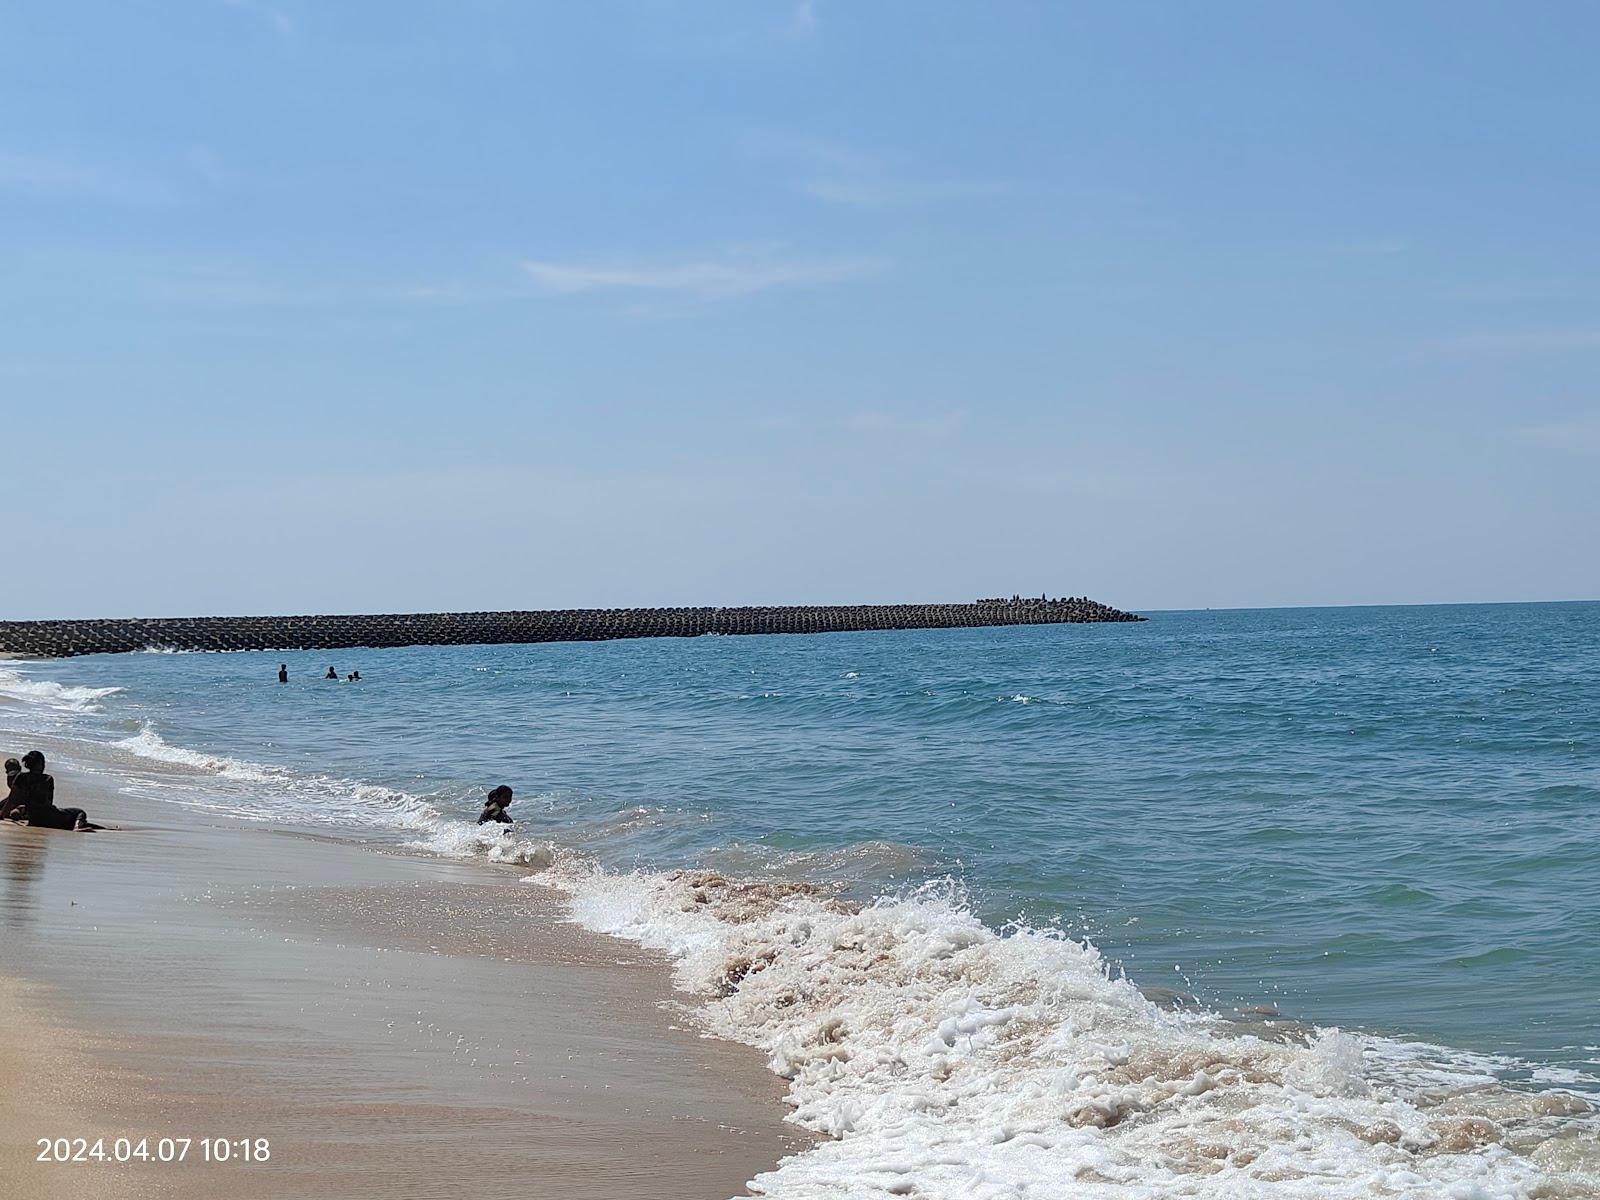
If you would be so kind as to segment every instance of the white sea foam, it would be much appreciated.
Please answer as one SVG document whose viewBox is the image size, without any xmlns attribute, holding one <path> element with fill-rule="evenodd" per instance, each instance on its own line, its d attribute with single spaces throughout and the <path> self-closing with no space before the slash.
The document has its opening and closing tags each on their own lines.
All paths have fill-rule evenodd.
<svg viewBox="0 0 1600 1200">
<path fill-rule="evenodd" d="M 200 772 L 248 782 L 264 782 L 271 777 L 270 768 L 225 756 L 212 755 L 169 744 L 150 725 L 145 724 L 139 733 L 112 743 L 117 748 L 150 760 L 193 768 Z"/>
<path fill-rule="evenodd" d="M 87 687 L 63 685 L 52 680 L 34 679 L 9 669 L 0 669 L 0 695 L 28 703 L 41 704 L 54 709 L 75 712 L 95 712 L 99 700 L 122 691 L 121 687 Z"/>
<path fill-rule="evenodd" d="M 498 823 L 480 826 L 457 820 L 441 819 L 424 836 L 405 844 L 407 848 L 420 850 L 452 858 L 482 858 L 491 862 L 524 865 L 546 869 L 565 859 L 567 853 L 551 842 L 518 838 L 509 827 Z"/>
<path fill-rule="evenodd" d="M 328 775 L 299 773 L 293 770 L 172 745 L 147 724 L 138 733 L 110 745 L 143 761 L 181 769 L 237 786 L 164 791 L 162 799 L 246 819 L 397 830 L 432 830 L 441 822 L 439 811 L 427 800 L 397 789 Z M 124 786 L 138 787 L 136 780 Z"/>
<path fill-rule="evenodd" d="M 678 986 L 701 997 L 699 1014 L 710 1032 L 759 1047 L 787 1083 L 795 1121 L 832 1138 L 755 1179 L 758 1193 L 788 1199 L 906 1196 L 994 1200 L 1030 1197 L 1349 1198 L 1385 1196 L 1463 1200 L 1538 1200 L 1600 1195 L 1600 1144 L 1575 1096 L 1454 1088 L 1430 1096 L 1376 1079 L 1368 1066 L 1375 1040 L 1326 1029 L 1289 1043 L 1231 1031 L 1217 1019 L 1162 1011 L 1126 982 L 1110 979 L 1096 950 L 1050 932 L 1024 930 L 1005 937 L 978 922 L 949 887 L 855 908 L 804 884 L 737 884 L 707 873 L 610 875 L 566 862 L 532 879 L 566 887 L 579 923 L 671 954 Z M 1554 1118 L 1561 1118 L 1559 1153 L 1549 1150 Z"/>
</svg>

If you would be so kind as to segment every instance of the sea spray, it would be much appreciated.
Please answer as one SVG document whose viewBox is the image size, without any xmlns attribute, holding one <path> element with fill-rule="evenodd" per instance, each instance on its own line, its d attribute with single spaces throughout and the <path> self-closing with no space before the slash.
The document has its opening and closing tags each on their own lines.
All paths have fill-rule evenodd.
<svg viewBox="0 0 1600 1200">
<path fill-rule="evenodd" d="M 519 838 L 502 824 L 473 825 L 463 821 L 440 820 L 425 836 L 406 842 L 406 848 L 456 859 L 482 859 L 488 862 L 530 866 L 540 869 L 550 868 L 572 854 L 552 842 Z"/>
</svg>

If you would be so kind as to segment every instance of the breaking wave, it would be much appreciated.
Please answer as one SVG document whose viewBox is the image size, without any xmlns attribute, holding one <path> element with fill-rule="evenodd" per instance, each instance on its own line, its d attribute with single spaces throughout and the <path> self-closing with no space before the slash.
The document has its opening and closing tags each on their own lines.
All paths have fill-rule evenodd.
<svg viewBox="0 0 1600 1200">
<path fill-rule="evenodd" d="M 166 771 L 206 776 L 214 785 L 206 788 L 177 789 L 163 786 L 165 779 L 134 778 L 124 781 L 124 789 L 139 795 L 149 783 L 160 789 L 160 800 L 250 820 L 386 830 L 434 829 L 442 819 L 438 809 L 428 800 L 394 788 L 322 774 L 305 773 L 221 755 L 212 755 L 170 744 L 147 723 L 138 733 L 110 744 L 110 748 L 148 764 L 160 764 Z"/>
<path fill-rule="evenodd" d="M 64 685 L 51 680 L 31 679 L 10 670 L 0 669 L 0 696 L 27 703 L 40 704 L 53 709 L 71 712 L 91 712 L 97 709 L 99 700 L 122 691 L 120 687 L 88 687 Z"/>
<path fill-rule="evenodd" d="M 1453 1071 L 1406 1044 L 1332 1030 L 1289 1029 L 1281 1035 L 1242 1033 L 1216 1017 L 1162 1010 L 1125 980 L 1113 979 L 1096 949 L 1048 930 L 994 931 L 971 914 L 954 884 L 935 885 L 859 907 L 806 883 L 744 883 L 706 872 L 612 875 L 564 863 L 530 880 L 564 887 L 579 924 L 671 955 L 677 986 L 698 998 L 698 1014 L 710 1033 L 760 1048 L 787 1085 L 795 1122 L 831 1138 L 755 1179 L 756 1192 L 786 1200 L 868 1196 L 971 1197 L 1298 1197 L 1337 1200 L 1385 1196 L 1540 1200 L 1600 1195 L 1600 1139 L 1590 1104 L 1576 1094 L 1506 1090 L 1463 1063 Z"/>
</svg>

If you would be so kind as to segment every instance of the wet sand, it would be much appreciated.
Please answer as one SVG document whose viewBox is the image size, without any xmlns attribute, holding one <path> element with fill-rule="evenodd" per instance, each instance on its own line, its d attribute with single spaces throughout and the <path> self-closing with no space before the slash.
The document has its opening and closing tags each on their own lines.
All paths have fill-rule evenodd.
<svg viewBox="0 0 1600 1200">
<path fill-rule="evenodd" d="M 608 1197 L 715 1198 L 746 1194 L 745 1182 L 806 1142 L 782 1121 L 781 1086 L 751 1049 L 701 1037 L 671 1000 L 666 967 L 655 956 L 563 923 L 555 895 L 519 881 L 523 872 L 393 853 L 187 813 L 117 794 L 98 777 L 53 766 L 61 801 L 123 828 L 87 836 L 0 825 L 0 998 L 11 1033 L 0 1045 L 0 1194 L 9 1197 Z M 36 1164 L 36 1137 L 103 1139 L 110 1153 L 116 1137 L 191 1138 L 186 1162 Z M 267 1162 L 204 1162 L 204 1138 L 269 1140 Z"/>
</svg>

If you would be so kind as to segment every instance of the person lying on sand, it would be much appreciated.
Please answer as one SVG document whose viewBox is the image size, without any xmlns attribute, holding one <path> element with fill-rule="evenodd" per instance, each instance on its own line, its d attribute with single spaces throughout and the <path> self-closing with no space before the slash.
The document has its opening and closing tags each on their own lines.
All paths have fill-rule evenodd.
<svg viewBox="0 0 1600 1200">
<path fill-rule="evenodd" d="M 511 825 L 513 820 L 506 811 L 512 801 L 513 791 L 509 786 L 499 785 L 488 793 L 486 803 L 477 823 L 481 825 L 485 823 L 494 822 Z"/>
<path fill-rule="evenodd" d="M 25 820 L 25 811 L 20 797 L 16 796 L 12 789 L 16 779 L 23 771 L 20 762 L 14 758 L 7 758 L 4 764 L 6 795 L 0 802 L 0 819 L 19 821 Z"/>
<path fill-rule="evenodd" d="M 102 828 L 89 822 L 85 811 L 77 808 L 59 809 L 54 806 L 54 779 L 44 771 L 45 759 L 41 752 L 32 749 L 22 757 L 21 765 L 26 769 L 16 777 L 11 789 L 11 799 L 20 798 L 29 826 L 90 832 Z"/>
</svg>

